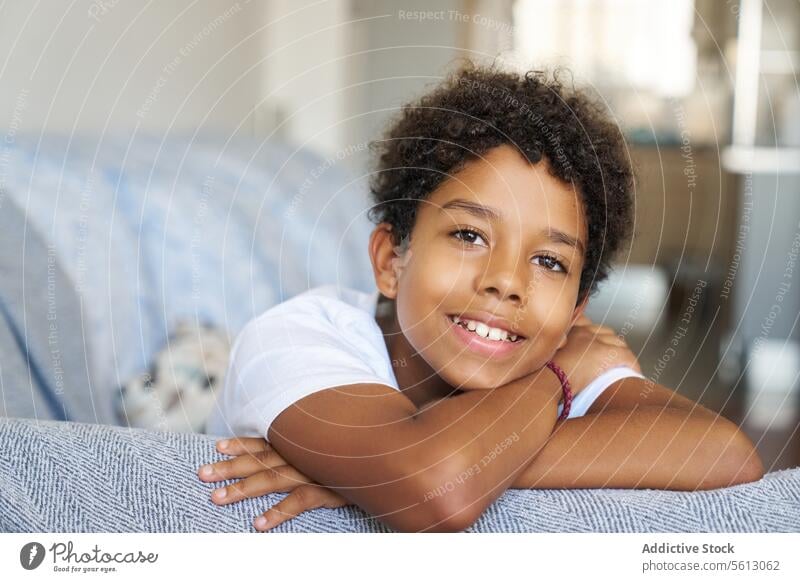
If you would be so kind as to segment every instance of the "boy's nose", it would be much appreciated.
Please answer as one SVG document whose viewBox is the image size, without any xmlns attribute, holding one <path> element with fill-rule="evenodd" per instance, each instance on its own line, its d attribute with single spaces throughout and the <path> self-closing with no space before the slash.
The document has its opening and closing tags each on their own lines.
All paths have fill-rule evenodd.
<svg viewBox="0 0 800 582">
<path fill-rule="evenodd" d="M 491 286 L 485 287 L 486 292 L 493 293 L 497 295 L 499 301 L 509 300 L 517 302 L 521 302 L 521 294 L 515 291 L 509 291 L 510 286 L 505 286 L 497 287 Z"/>
<path fill-rule="evenodd" d="M 525 280 L 524 274 L 525 270 L 524 261 L 510 257 L 493 256 L 487 265 L 481 286 L 484 292 L 496 294 L 499 301 L 510 300 L 520 302 L 524 296 Z"/>
</svg>

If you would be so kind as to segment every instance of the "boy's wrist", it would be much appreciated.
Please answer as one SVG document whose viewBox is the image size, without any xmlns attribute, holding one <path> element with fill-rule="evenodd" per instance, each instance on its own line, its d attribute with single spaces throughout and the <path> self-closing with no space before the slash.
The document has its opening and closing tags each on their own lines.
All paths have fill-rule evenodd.
<svg viewBox="0 0 800 582">
<path fill-rule="evenodd" d="M 526 391 L 533 394 L 549 396 L 547 402 L 554 402 L 556 407 L 562 402 L 563 392 L 562 386 L 560 381 L 556 374 L 555 374 L 545 366 L 539 370 L 520 379 L 520 381 L 524 381 L 523 386 Z"/>
</svg>

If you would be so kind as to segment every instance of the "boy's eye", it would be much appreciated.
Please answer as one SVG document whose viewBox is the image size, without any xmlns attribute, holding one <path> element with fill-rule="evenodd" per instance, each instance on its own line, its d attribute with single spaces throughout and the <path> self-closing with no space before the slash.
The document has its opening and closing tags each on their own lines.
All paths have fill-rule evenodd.
<svg viewBox="0 0 800 582">
<path fill-rule="evenodd" d="M 561 261 L 554 256 L 545 254 L 534 257 L 534 261 L 539 260 L 541 265 L 554 272 L 567 272 L 567 270 Z M 478 231 L 468 228 L 463 228 L 452 232 L 451 235 L 468 244 L 475 244 L 475 240 L 479 239 L 483 240 L 483 236 Z"/>
<path fill-rule="evenodd" d="M 535 259 L 539 259 L 541 265 L 550 270 L 558 272 L 567 272 L 564 266 L 556 257 L 549 255 L 538 255 Z"/>
<path fill-rule="evenodd" d="M 482 235 L 476 231 L 472 229 L 460 229 L 451 233 L 451 235 L 469 244 L 475 244 L 475 238 L 483 240 Z M 462 237 L 456 236 L 462 233 L 466 235 L 466 239 Z"/>
</svg>

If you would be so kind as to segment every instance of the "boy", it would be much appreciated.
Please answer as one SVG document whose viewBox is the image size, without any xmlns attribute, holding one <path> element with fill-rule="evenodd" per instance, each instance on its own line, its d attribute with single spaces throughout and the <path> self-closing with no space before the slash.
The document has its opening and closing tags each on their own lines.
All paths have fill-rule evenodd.
<svg viewBox="0 0 800 582">
<path fill-rule="evenodd" d="M 687 489 L 713 488 L 761 478 L 763 469 L 751 441 L 731 422 L 668 389 L 646 381 L 625 342 L 608 329 L 593 325 L 583 314 L 590 293 L 607 274 L 610 262 L 630 231 L 633 179 L 620 132 L 587 97 L 536 71 L 522 75 L 467 65 L 417 102 L 406 106 L 378 146 L 378 167 L 372 183 L 373 206 L 369 216 L 377 225 L 370 238 L 369 250 L 378 291 L 373 296 L 325 285 L 275 306 L 248 324 L 238 337 L 211 433 L 258 437 L 220 441 L 219 450 L 237 457 L 200 469 L 203 480 L 244 479 L 211 495 L 221 504 L 278 490 L 293 492 L 255 522 L 257 529 L 267 529 L 309 508 L 354 503 L 398 531 L 459 531 L 468 527 L 509 487 L 641 487 Z"/>
</svg>

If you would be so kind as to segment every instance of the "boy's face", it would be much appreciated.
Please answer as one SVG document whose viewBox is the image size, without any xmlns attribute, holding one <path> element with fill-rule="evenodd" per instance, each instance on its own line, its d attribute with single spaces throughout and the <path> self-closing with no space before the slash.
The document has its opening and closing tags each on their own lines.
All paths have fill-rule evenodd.
<svg viewBox="0 0 800 582">
<path fill-rule="evenodd" d="M 446 383 L 462 389 L 487 389 L 497 387 L 540 369 L 563 343 L 567 332 L 586 304 L 576 305 L 588 234 L 581 202 L 573 188 L 549 174 L 546 160 L 531 166 L 513 147 L 506 145 L 491 149 L 483 158 L 468 162 L 461 171 L 449 177 L 425 200 L 420 202 L 408 253 L 394 260 L 391 272 L 383 271 L 377 283 L 383 294 L 396 300 L 397 320 L 408 343 Z M 518 335 L 517 343 L 497 339 L 495 330 L 486 339 L 479 333 L 458 326 L 451 317 L 457 315 L 475 320 L 495 317 L 499 321 L 493 326 Z M 490 209 L 470 212 L 468 206 Z"/>
</svg>

